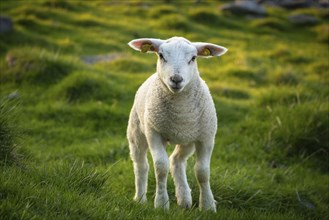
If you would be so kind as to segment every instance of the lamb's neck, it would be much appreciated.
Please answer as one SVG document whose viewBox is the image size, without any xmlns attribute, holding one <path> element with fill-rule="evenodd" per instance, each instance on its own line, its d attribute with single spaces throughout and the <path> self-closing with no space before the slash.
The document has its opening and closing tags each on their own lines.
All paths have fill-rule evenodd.
<svg viewBox="0 0 329 220">
<path fill-rule="evenodd" d="M 175 112 L 180 113 L 190 112 L 194 110 L 196 110 L 196 108 L 202 108 L 202 102 L 204 101 L 203 96 L 203 89 L 201 89 L 201 80 L 198 74 L 197 73 L 193 79 L 192 79 L 188 85 L 186 85 L 182 92 L 176 93 L 171 92 L 165 84 L 161 81 L 161 99 L 164 105 L 165 105 L 165 109 Z"/>
</svg>

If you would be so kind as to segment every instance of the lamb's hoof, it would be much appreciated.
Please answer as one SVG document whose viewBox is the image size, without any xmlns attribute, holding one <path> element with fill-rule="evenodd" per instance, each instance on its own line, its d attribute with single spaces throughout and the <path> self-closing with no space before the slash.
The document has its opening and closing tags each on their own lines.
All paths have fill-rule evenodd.
<svg viewBox="0 0 329 220">
<path fill-rule="evenodd" d="M 186 196 L 188 197 L 177 197 L 177 202 L 178 206 L 182 208 L 187 209 L 191 208 L 192 204 L 192 200 L 191 196 Z"/>
<path fill-rule="evenodd" d="M 169 198 L 167 194 L 162 194 L 164 195 L 156 195 L 154 203 L 154 207 L 157 208 L 162 208 L 166 210 L 169 210 Z"/>
<path fill-rule="evenodd" d="M 144 194 L 143 196 L 139 196 L 135 195 L 134 200 L 135 201 L 141 204 L 143 204 L 147 202 L 147 198 Z"/>
<path fill-rule="evenodd" d="M 202 204 L 202 202 L 199 208 L 201 211 L 210 211 L 216 213 L 216 203 L 218 203 L 214 200 L 212 201 L 210 201 Z"/>
<path fill-rule="evenodd" d="M 177 202 L 178 206 L 184 209 L 190 209 L 192 205 L 192 201 L 179 201 L 181 202 Z"/>
</svg>

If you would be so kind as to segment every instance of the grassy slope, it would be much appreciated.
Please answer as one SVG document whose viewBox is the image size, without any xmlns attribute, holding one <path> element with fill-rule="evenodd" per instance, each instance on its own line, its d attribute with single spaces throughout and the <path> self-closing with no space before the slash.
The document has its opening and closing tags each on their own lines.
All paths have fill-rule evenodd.
<svg viewBox="0 0 329 220">
<path fill-rule="evenodd" d="M 24 134 L 18 153 L 24 157 L 13 165 L 9 163 L 0 166 L 0 216 L 6 219 L 35 218 L 154 219 L 268 219 L 328 219 L 329 192 L 328 187 L 328 97 L 329 93 L 328 62 L 328 13 L 317 10 L 305 10 L 301 12 L 318 16 L 322 23 L 316 26 L 295 26 L 286 21 L 286 17 L 293 12 L 271 8 L 269 18 L 253 20 L 220 14 L 217 2 L 200 6 L 180 5 L 180 10 L 174 5 L 115 4 L 97 1 L 89 4 L 58 1 L 46 1 L 32 4 L 12 1 L 1 3 L 1 13 L 13 17 L 15 32 L 0 36 L 1 97 L 3 101 L 12 92 L 18 90 L 19 112 L 16 120 Z M 218 214 L 199 212 L 196 208 L 198 204 L 198 188 L 193 173 L 193 157 L 189 160 L 188 173 L 195 208 L 185 211 L 176 207 L 173 182 L 169 177 L 170 212 L 152 209 L 155 184 L 153 169 L 150 169 L 149 179 L 148 204 L 144 206 L 133 203 L 134 184 L 133 175 L 125 133 L 130 108 L 137 88 L 155 69 L 155 56 L 138 54 L 130 49 L 125 43 L 136 37 L 168 38 L 174 35 L 183 36 L 193 41 L 207 41 L 220 44 L 230 49 L 222 58 L 198 59 L 199 68 L 213 95 L 219 117 L 219 130 L 212 160 L 211 183 L 215 198 L 218 202 Z M 93 65 L 84 64 L 80 58 L 88 55 L 114 53 L 122 56 L 114 60 Z"/>
</svg>

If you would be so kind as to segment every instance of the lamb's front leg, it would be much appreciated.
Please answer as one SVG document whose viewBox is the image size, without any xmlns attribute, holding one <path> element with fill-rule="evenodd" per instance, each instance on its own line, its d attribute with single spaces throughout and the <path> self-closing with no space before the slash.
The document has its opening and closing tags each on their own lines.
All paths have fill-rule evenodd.
<svg viewBox="0 0 329 220">
<path fill-rule="evenodd" d="M 210 186 L 210 161 L 214 143 L 213 141 L 207 141 L 209 142 L 204 142 L 200 144 L 196 147 L 196 155 L 195 174 L 199 184 L 200 191 L 199 204 L 199 208 L 202 210 L 210 210 L 216 212 L 216 203 L 213 196 Z"/>
<path fill-rule="evenodd" d="M 176 147 L 174 151 L 170 157 L 170 169 L 173 179 L 174 179 L 176 195 L 178 205 L 183 208 L 189 208 L 192 206 L 192 202 L 191 191 L 188 184 L 186 176 L 186 162 L 188 158 L 194 151 L 194 145 L 188 145 L 184 146 L 180 145 L 176 145 Z"/>
<path fill-rule="evenodd" d="M 147 133 L 147 138 L 149 145 L 150 151 L 153 159 L 156 178 L 156 194 L 154 204 L 155 208 L 160 208 L 169 209 L 169 197 L 167 191 L 167 178 L 169 170 L 169 161 L 168 156 L 165 149 L 165 146 L 161 137 L 158 133 L 150 129 Z"/>
</svg>

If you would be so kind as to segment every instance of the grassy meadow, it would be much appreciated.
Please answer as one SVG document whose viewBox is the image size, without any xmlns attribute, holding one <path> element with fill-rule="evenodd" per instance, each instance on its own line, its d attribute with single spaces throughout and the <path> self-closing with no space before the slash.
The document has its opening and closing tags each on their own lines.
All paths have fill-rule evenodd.
<svg viewBox="0 0 329 220">
<path fill-rule="evenodd" d="M 164 3 L 116 1 L 70 1 L 54 0 L 32 1 L 0 1 L 0 15 L 11 17 L 15 30 L 0 35 L 0 219 L 329 219 L 329 104 L 329 52 L 328 43 L 329 15 L 328 10 L 314 9 L 287 10 L 268 6 L 266 17 L 253 19 L 222 12 L 218 9 L 222 2 L 210 1 L 199 4 L 183 2 Z M 132 39 L 146 37 L 167 39 L 173 36 L 183 36 L 192 41 L 210 42 L 229 48 L 228 52 L 220 58 L 198 59 L 198 64 L 201 75 L 210 88 L 217 110 L 219 125 L 211 165 L 211 185 L 217 204 L 217 214 L 198 211 L 198 186 L 193 172 L 194 156 L 188 160 L 187 174 L 193 197 L 193 209 L 183 210 L 177 207 L 172 177 L 168 177 L 168 191 L 170 199 L 170 211 L 157 210 L 153 208 L 155 189 L 155 180 L 151 157 L 149 157 L 150 167 L 147 205 L 133 203 L 134 187 L 133 168 L 125 135 L 129 113 L 137 89 L 145 79 L 155 71 L 156 56 L 152 54 L 141 54 L 131 49 L 127 44 Z M 297 25 L 290 23 L 287 17 L 294 14 L 309 14 L 318 18 L 320 23 L 312 25 Z M 168 154 L 174 147 L 168 146 Z"/>
</svg>

